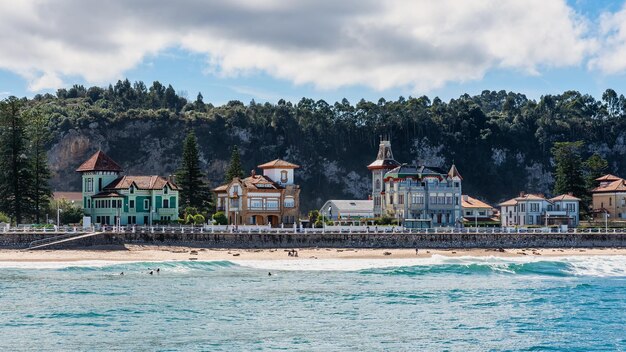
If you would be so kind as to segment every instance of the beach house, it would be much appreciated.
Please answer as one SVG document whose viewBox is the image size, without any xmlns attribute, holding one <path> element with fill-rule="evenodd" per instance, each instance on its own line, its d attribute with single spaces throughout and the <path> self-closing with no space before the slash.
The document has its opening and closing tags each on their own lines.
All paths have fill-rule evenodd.
<svg viewBox="0 0 626 352">
<path fill-rule="evenodd" d="M 299 219 L 299 202 L 300 188 L 294 181 L 294 171 L 300 166 L 280 159 L 277 159 L 257 166 L 264 171 L 261 176 L 253 170 L 249 176 L 244 178 L 235 178 L 230 182 L 213 189 L 217 199 L 216 206 L 218 211 L 222 211 L 226 214 L 229 224 L 238 225 L 250 225 L 293 226 Z"/>
<path fill-rule="evenodd" d="M 580 220 L 579 215 L 580 208 L 579 207 L 580 199 L 569 194 L 564 194 L 548 199 L 539 194 L 526 194 L 522 192 L 519 196 L 508 200 L 499 204 L 500 208 L 501 225 L 504 227 L 519 226 L 523 227 L 528 226 L 565 225 L 572 227 L 578 226 Z"/>
<path fill-rule="evenodd" d="M 592 190 L 592 203 L 593 213 L 597 219 L 604 220 L 605 216 L 611 219 L 611 221 L 626 221 L 626 180 L 610 174 L 608 174 L 596 179 L 599 184 L 596 188 Z"/>
<path fill-rule="evenodd" d="M 151 225 L 157 223 L 166 223 L 178 219 L 179 187 L 170 179 L 159 176 L 137 176 L 121 175 L 123 171 L 119 165 L 102 151 L 98 151 L 75 170 L 82 175 L 82 204 L 85 216 L 92 224 L 121 225 Z"/>
</svg>

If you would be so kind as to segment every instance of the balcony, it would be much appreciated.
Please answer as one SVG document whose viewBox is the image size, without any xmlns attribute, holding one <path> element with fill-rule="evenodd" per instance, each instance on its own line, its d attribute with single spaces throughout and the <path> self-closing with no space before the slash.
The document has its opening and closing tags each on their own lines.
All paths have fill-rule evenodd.
<svg viewBox="0 0 626 352">
<path fill-rule="evenodd" d="M 271 206 L 270 207 L 266 206 L 252 206 L 248 207 L 249 212 L 250 211 L 254 211 L 265 212 L 265 211 L 270 212 L 276 212 L 280 211 L 280 208 Z"/>
</svg>

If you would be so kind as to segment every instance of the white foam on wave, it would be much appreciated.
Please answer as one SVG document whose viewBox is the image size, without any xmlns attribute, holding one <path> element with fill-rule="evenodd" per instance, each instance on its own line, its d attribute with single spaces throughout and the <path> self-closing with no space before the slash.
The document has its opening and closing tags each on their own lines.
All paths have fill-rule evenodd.
<svg viewBox="0 0 626 352">
<path fill-rule="evenodd" d="M 0 261 L 0 268 L 19 269 L 62 269 L 70 267 L 89 267 L 100 268 L 109 266 L 139 263 L 146 263 L 150 261 L 119 261 L 97 260 L 82 260 L 80 261 L 41 261 L 37 262 L 21 261 Z"/>
<path fill-rule="evenodd" d="M 379 259 L 309 259 L 287 260 L 236 260 L 231 262 L 241 266 L 266 270 L 305 271 L 356 271 L 368 269 L 414 266 L 453 265 L 487 265 L 495 271 L 506 273 L 515 273 L 507 266 L 511 264 L 520 264 L 540 262 L 565 262 L 571 267 L 570 274 L 578 276 L 626 276 L 626 256 L 598 256 L 544 257 L 529 256 L 525 257 L 507 257 L 487 256 L 475 257 L 471 256 L 451 257 L 439 255 L 434 255 L 429 258 Z"/>
<path fill-rule="evenodd" d="M 570 266 L 570 270 L 571 274 L 578 276 L 612 277 L 626 277 L 626 256 L 620 256 L 591 256 L 569 257 L 564 259 Z"/>
</svg>

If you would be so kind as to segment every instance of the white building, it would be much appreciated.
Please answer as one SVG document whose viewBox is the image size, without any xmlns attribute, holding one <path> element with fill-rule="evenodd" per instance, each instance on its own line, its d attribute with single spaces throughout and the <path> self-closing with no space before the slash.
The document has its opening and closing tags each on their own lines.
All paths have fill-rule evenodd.
<svg viewBox="0 0 626 352">
<path fill-rule="evenodd" d="M 373 206 L 373 200 L 329 200 L 320 208 L 320 213 L 326 218 L 333 221 L 355 221 L 370 219 L 374 217 Z"/>
<path fill-rule="evenodd" d="M 567 225 L 571 227 L 576 227 L 579 223 L 579 205 L 580 199 L 573 196 L 564 194 L 547 200 L 543 195 L 525 194 L 523 192 L 520 196 L 506 201 L 500 204 L 501 210 L 501 223 L 502 227 L 521 226 Z"/>
</svg>

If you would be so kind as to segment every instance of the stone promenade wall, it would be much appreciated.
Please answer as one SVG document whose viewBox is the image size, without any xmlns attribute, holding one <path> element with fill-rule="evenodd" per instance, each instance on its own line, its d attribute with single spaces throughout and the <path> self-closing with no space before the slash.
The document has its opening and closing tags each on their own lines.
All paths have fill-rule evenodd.
<svg viewBox="0 0 626 352">
<path fill-rule="evenodd" d="M 175 245 L 218 248 L 305 248 L 310 247 L 347 248 L 527 248 L 559 248 L 578 247 L 582 248 L 605 247 L 626 247 L 626 233 L 591 234 L 587 233 L 521 233 L 433 234 L 374 234 L 370 233 L 356 234 L 255 234 L 219 233 L 212 234 L 149 233 L 104 233 L 92 237 L 61 244 L 51 248 L 82 248 L 97 245 L 147 244 L 152 245 Z M 45 235 L 39 234 L 13 233 L 9 234 L 0 234 L 0 248 L 26 248 L 31 241 L 43 239 Z"/>
</svg>

